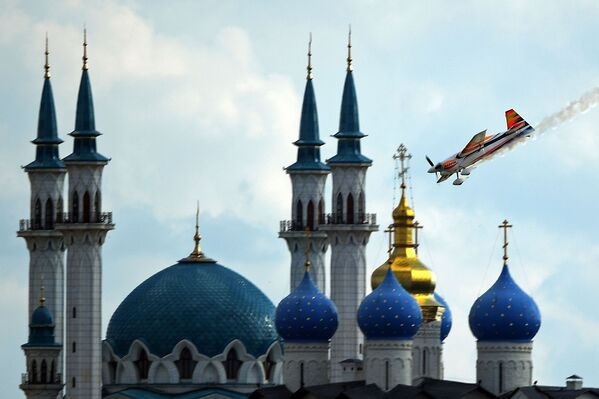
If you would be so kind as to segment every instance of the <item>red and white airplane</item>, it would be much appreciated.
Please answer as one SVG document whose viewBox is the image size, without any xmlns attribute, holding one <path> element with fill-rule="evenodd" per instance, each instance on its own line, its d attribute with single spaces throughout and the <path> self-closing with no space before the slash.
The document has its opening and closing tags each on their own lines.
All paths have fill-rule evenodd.
<svg viewBox="0 0 599 399">
<path fill-rule="evenodd" d="M 460 176 L 468 176 L 476 163 L 480 162 L 502 148 L 515 140 L 524 136 L 529 137 L 533 134 L 534 128 L 512 109 L 506 111 L 507 130 L 490 136 L 486 135 L 486 130 L 477 133 L 464 148 L 464 149 L 441 162 L 434 164 L 430 158 L 426 156 L 427 161 L 431 166 L 427 173 L 435 173 L 438 177 L 437 183 L 443 182 L 455 173 L 457 179 L 453 181 L 453 185 L 460 185 L 465 181 Z"/>
</svg>

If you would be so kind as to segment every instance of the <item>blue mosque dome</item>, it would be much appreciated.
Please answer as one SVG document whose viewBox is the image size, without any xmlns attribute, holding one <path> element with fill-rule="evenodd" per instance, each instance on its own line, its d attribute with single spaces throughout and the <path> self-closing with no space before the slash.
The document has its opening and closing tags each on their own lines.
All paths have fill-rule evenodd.
<svg viewBox="0 0 599 399">
<path fill-rule="evenodd" d="M 161 357 L 171 352 L 176 344 L 184 339 L 191 341 L 202 354 L 213 356 L 221 353 L 232 340 L 239 340 L 245 345 L 247 352 L 256 357 L 265 354 L 273 342 L 279 339 L 274 326 L 275 307 L 262 291 L 244 277 L 206 257 L 199 251 L 198 238 L 194 252 L 188 257 L 150 277 L 132 291 L 118 307 L 108 325 L 106 340 L 119 357 L 127 354 L 133 341 L 140 340 L 147 346 L 151 353 Z"/>
<path fill-rule="evenodd" d="M 531 341 L 540 328 L 541 320 L 540 312 L 534 300 L 519 287 L 513 279 L 509 272 L 508 266 L 504 264 L 500 276 L 490 289 L 477 299 L 470 310 L 469 319 L 470 328 L 474 336 L 481 341 Z"/>
<path fill-rule="evenodd" d="M 366 296 L 360 305 L 357 316 L 359 327 L 368 339 L 412 339 L 417 332 L 422 322 L 422 314 L 417 301 L 400 284 L 389 267 L 383 282 L 372 292 Z"/>
<path fill-rule="evenodd" d="M 338 318 L 337 309 L 334 303 L 328 298 L 317 288 L 312 280 L 308 271 L 306 271 L 302 280 L 298 286 L 286 297 L 277 305 L 275 322 L 277 331 L 283 339 L 289 341 L 326 342 L 330 340 L 336 331 L 338 324 Z"/>
<path fill-rule="evenodd" d="M 45 305 L 41 305 L 36 308 L 32 314 L 31 319 L 31 325 L 38 326 L 54 326 L 53 319 L 49 310 Z"/>
<path fill-rule="evenodd" d="M 444 312 L 442 316 L 441 323 L 440 337 L 442 342 L 446 339 L 450 332 L 452 325 L 452 314 L 450 309 L 447 303 L 442 296 L 435 292 L 434 295 L 435 300 L 441 304 L 445 308 Z"/>
</svg>

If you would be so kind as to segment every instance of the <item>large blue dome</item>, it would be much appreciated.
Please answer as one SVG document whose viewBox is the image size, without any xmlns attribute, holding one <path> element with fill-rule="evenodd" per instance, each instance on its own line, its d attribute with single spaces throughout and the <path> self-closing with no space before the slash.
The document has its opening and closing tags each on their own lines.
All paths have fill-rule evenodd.
<svg viewBox="0 0 599 399">
<path fill-rule="evenodd" d="M 434 297 L 444 308 L 444 312 L 442 316 L 441 323 L 440 338 L 442 342 L 446 339 L 450 332 L 452 325 L 452 314 L 450 309 L 446 301 L 439 294 L 435 292 Z"/>
<path fill-rule="evenodd" d="M 252 283 L 237 273 L 214 262 L 187 262 L 183 260 L 178 263 L 161 271 L 147 279 L 130 293 L 116 310 L 109 322 L 106 339 L 116 354 L 122 357 L 127 354 L 133 341 L 139 338 L 154 355 L 163 356 L 171 352 L 176 344 L 184 339 L 191 340 L 199 352 L 211 357 L 221 353 L 230 342 L 236 339 L 242 341 L 248 352 L 256 357 L 266 353 L 270 345 L 278 339 L 273 323 L 275 308 L 271 301 Z"/>
<path fill-rule="evenodd" d="M 330 340 L 334 334 L 338 325 L 338 317 L 337 310 L 333 302 L 322 293 L 314 284 L 308 272 L 305 272 L 303 279 L 297 287 L 286 297 L 278 304 L 276 311 L 276 317 L 275 321 L 277 330 L 282 338 L 289 341 L 325 342 Z"/>
<path fill-rule="evenodd" d="M 400 285 L 390 267 L 383 281 L 373 292 L 366 296 L 360 305 L 357 316 L 359 327 L 368 339 L 412 339 L 417 332 L 422 322 L 422 313 L 417 301 Z"/>
<path fill-rule="evenodd" d="M 490 289 L 477 299 L 470 310 L 469 319 L 470 328 L 474 336 L 481 341 L 531 341 L 540 328 L 541 320 L 540 312 L 534 300 L 519 287 L 510 275 L 508 266 L 504 265 L 500 276 Z"/>
</svg>

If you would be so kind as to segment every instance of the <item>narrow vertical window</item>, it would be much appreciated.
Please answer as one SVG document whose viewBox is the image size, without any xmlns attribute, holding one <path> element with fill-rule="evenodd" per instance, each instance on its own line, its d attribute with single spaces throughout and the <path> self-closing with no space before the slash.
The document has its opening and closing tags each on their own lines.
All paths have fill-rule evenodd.
<svg viewBox="0 0 599 399">
<path fill-rule="evenodd" d="M 63 200 L 62 196 L 57 200 L 56 213 L 56 220 L 58 223 L 62 223 L 63 219 Z"/>
<path fill-rule="evenodd" d="M 48 198 L 45 205 L 45 229 L 50 230 L 48 229 L 53 229 L 54 225 L 54 208 L 52 199 Z"/>
<path fill-rule="evenodd" d="M 423 349 L 422 356 L 422 375 L 425 376 L 426 376 L 426 370 L 427 362 L 426 364 L 427 358 L 427 353 L 426 349 Z"/>
<path fill-rule="evenodd" d="M 342 223 L 343 209 L 343 197 L 341 193 L 338 193 L 336 201 L 336 213 L 335 222 L 338 223 Z"/>
<path fill-rule="evenodd" d="M 72 197 L 72 212 L 71 210 L 72 215 L 71 216 L 72 222 L 78 222 L 79 220 L 79 200 L 77 191 L 74 191 Z"/>
<path fill-rule="evenodd" d="M 346 221 L 347 219 L 347 224 L 353 224 L 354 222 L 354 204 L 353 195 L 349 192 L 347 199 L 347 214 Z"/>
<path fill-rule="evenodd" d="M 359 193 L 358 206 L 358 222 L 363 224 L 366 220 L 365 213 L 365 200 L 364 193 L 363 191 Z"/>
<path fill-rule="evenodd" d="M 83 198 L 83 222 L 88 224 L 91 220 L 90 198 L 89 192 L 85 191 Z"/>
<path fill-rule="evenodd" d="M 272 379 L 271 374 L 273 369 L 276 364 L 274 357 L 272 349 L 268 354 L 265 360 L 264 359 L 263 365 L 265 373 L 265 379 L 270 381 Z"/>
<path fill-rule="evenodd" d="M 34 209 L 33 226 L 34 229 L 41 229 L 42 225 L 42 215 L 41 202 L 39 198 L 38 198 L 35 203 Z"/>
<path fill-rule="evenodd" d="M 74 377 L 72 377 L 72 388 L 75 388 L 76 386 L 76 378 Z"/>
<path fill-rule="evenodd" d="M 72 352 L 75 353 L 76 351 L 76 342 L 72 342 Z"/>
<path fill-rule="evenodd" d="M 314 211 L 314 206 L 312 201 L 310 200 L 307 207 L 307 226 L 310 231 L 314 231 L 314 216 L 315 218 Z"/>
<path fill-rule="evenodd" d="M 304 382 L 304 362 L 300 363 L 300 387 L 304 387 L 305 383 Z"/>
<path fill-rule="evenodd" d="M 76 318 L 77 316 L 77 314 L 76 307 L 73 307 L 72 310 L 72 318 Z"/>
<path fill-rule="evenodd" d="M 31 383 L 35 384 L 36 382 L 37 384 L 37 362 L 35 359 L 32 361 L 31 370 L 31 374 L 29 379 Z"/>
<path fill-rule="evenodd" d="M 53 359 L 51 363 L 50 375 L 49 377 L 50 383 L 56 383 L 58 382 L 56 378 L 55 377 L 56 372 L 55 367 L 55 362 Z"/>
<path fill-rule="evenodd" d="M 385 361 L 385 391 L 388 391 L 389 389 L 389 361 Z"/>
<path fill-rule="evenodd" d="M 197 362 L 193 360 L 192 353 L 186 346 L 180 353 L 179 358 L 175 363 L 179 372 L 180 379 L 191 379 L 192 377 L 193 371 Z"/>
<path fill-rule="evenodd" d="M 139 378 L 140 380 L 144 380 L 148 378 L 148 374 L 151 362 L 149 361 L 148 356 L 145 350 L 142 349 L 139 354 L 138 360 L 134 362 L 138 372 Z"/>
<path fill-rule="evenodd" d="M 48 383 L 47 372 L 47 364 L 45 359 L 43 359 L 41 363 L 40 374 L 40 380 L 41 384 L 46 384 Z"/>
<path fill-rule="evenodd" d="M 503 372 L 504 374 L 503 366 L 503 362 L 500 362 L 499 365 L 499 376 L 498 381 L 499 389 L 499 393 L 502 393 L 503 391 L 503 377 L 504 379 Z"/>
<path fill-rule="evenodd" d="M 324 210 L 324 202 L 322 198 L 320 198 L 318 206 L 318 223 L 320 224 L 324 224 L 325 217 Z"/>
<path fill-rule="evenodd" d="M 99 190 L 97 192 L 96 190 L 94 201 L 94 211 L 97 218 L 99 218 L 99 214 L 101 213 L 101 194 Z"/>
<path fill-rule="evenodd" d="M 227 354 L 226 360 L 223 363 L 226 373 L 227 379 L 233 380 L 238 378 L 238 373 L 242 363 L 239 359 L 236 350 L 232 347 Z"/>
<path fill-rule="evenodd" d="M 296 204 L 296 215 L 295 220 L 296 230 L 302 230 L 303 224 L 303 205 L 301 200 L 298 200 Z"/>
</svg>

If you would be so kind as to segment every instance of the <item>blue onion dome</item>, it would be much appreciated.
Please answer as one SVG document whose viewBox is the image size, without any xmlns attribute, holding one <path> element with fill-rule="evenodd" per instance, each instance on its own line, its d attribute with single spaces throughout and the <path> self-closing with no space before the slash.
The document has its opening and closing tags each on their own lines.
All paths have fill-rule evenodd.
<svg viewBox="0 0 599 399">
<path fill-rule="evenodd" d="M 45 305 L 42 304 L 36 308 L 32 314 L 31 319 L 31 326 L 54 326 L 53 318 L 49 310 Z"/>
<path fill-rule="evenodd" d="M 501 274 L 493 286 L 475 301 L 470 311 L 469 318 L 470 329 L 475 337 L 481 341 L 521 341 L 526 342 L 531 341 L 538 331 L 541 323 L 541 316 L 537 305 L 534 300 L 519 287 L 513 279 L 509 272 L 508 266 L 504 264 Z"/>
<path fill-rule="evenodd" d="M 450 309 L 447 303 L 442 296 L 435 292 L 434 295 L 434 299 L 438 302 L 444 307 L 444 311 L 442 316 L 441 323 L 440 338 L 442 342 L 446 339 L 450 332 L 452 325 L 452 314 Z"/>
<path fill-rule="evenodd" d="M 55 325 L 50 310 L 45 305 L 45 299 L 42 294 L 40 300 L 40 304 L 33 312 L 31 316 L 31 321 L 29 325 L 29 338 L 27 344 L 22 346 L 56 346 L 55 341 L 55 334 L 54 336 Z"/>
<path fill-rule="evenodd" d="M 389 267 L 383 281 L 374 291 L 364 298 L 358 310 L 357 319 L 360 328 L 368 339 L 412 339 L 417 332 L 422 322 L 422 313 L 417 301 L 400 284 Z"/>
<path fill-rule="evenodd" d="M 184 339 L 191 341 L 202 354 L 211 357 L 221 353 L 231 341 L 240 340 L 245 346 L 249 354 L 257 357 L 266 353 L 272 343 L 279 339 L 274 326 L 275 307 L 262 291 L 245 278 L 204 255 L 199 246 L 199 234 L 196 228 L 196 248 L 188 257 L 148 278 L 130 293 L 114 312 L 107 329 L 106 340 L 117 355 L 121 357 L 127 354 L 133 341 L 140 340 L 149 348 L 150 352 L 160 357 L 169 354 L 177 343 Z"/>
<path fill-rule="evenodd" d="M 279 334 L 284 340 L 292 342 L 296 341 L 305 342 L 328 342 L 336 332 L 338 325 L 338 316 L 337 309 L 334 303 L 316 287 L 307 270 L 301 282 L 291 293 L 280 302 L 276 310 L 275 325 Z"/>
</svg>

